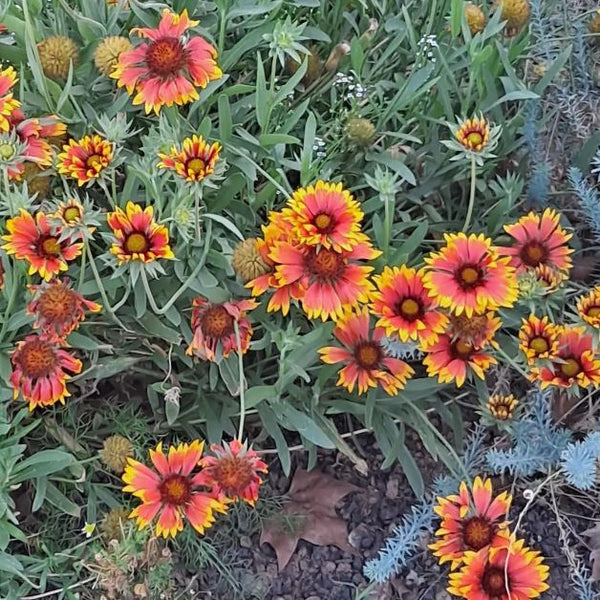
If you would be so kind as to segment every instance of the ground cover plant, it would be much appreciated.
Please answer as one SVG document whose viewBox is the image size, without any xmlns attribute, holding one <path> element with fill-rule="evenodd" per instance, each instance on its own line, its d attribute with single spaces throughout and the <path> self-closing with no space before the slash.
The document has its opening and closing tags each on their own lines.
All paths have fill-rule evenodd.
<svg viewBox="0 0 600 600">
<path fill-rule="evenodd" d="M 586 0 L 502 0 L 478 3 L 459 0 L 168 0 L 0 0 L 0 598 L 304 598 L 466 598 L 470 600 L 524 600 L 535 597 L 597 599 L 600 573 L 597 494 L 600 298 L 597 271 L 600 232 L 598 92 L 600 13 Z M 551 526 L 536 538 L 535 516 Z"/>
</svg>

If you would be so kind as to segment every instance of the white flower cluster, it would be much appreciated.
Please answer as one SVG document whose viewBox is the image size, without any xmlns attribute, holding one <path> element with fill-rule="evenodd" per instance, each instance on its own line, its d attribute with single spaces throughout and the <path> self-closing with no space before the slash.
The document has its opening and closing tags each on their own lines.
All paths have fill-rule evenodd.
<svg viewBox="0 0 600 600">
<path fill-rule="evenodd" d="M 312 148 L 317 158 L 326 158 L 326 145 L 323 139 L 319 138 L 320 137 L 316 137 Z"/>
<path fill-rule="evenodd" d="M 335 86 L 345 85 L 347 90 L 345 97 L 348 101 L 354 99 L 360 101 L 366 98 L 367 93 L 367 89 L 355 80 L 355 78 L 351 75 L 347 75 L 341 72 L 337 72 L 333 84 Z"/>
<path fill-rule="evenodd" d="M 435 34 L 431 34 L 422 36 L 418 43 L 419 47 L 419 55 L 435 64 L 436 58 L 433 50 L 439 48 L 436 35 Z"/>
</svg>

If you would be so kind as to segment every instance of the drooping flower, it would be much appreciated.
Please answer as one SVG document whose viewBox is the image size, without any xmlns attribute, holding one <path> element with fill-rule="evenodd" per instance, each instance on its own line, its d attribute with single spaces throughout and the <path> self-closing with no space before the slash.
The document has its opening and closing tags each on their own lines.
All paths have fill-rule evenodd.
<svg viewBox="0 0 600 600">
<path fill-rule="evenodd" d="M 247 311 L 254 309 L 258 304 L 254 299 L 246 299 L 214 304 L 201 297 L 196 297 L 193 301 L 193 306 L 191 323 L 193 332 L 193 338 L 186 352 L 189 355 L 194 355 L 204 360 L 218 362 L 221 357 L 226 358 L 233 352 L 238 352 L 238 344 L 235 329 L 235 323 L 237 322 L 242 355 L 247 352 L 252 337 L 253 329 L 246 315 Z"/>
<path fill-rule="evenodd" d="M 201 459 L 200 463 L 210 482 L 211 487 L 220 499 L 226 499 L 236 501 L 241 499 L 254 507 L 259 495 L 259 488 L 263 481 L 260 475 L 268 472 L 267 465 L 261 460 L 256 452 L 237 440 L 233 441 L 219 445 L 211 445 L 210 450 L 216 456 L 206 456 Z"/>
<path fill-rule="evenodd" d="M 457 140 L 465 149 L 475 152 L 481 152 L 488 144 L 490 140 L 490 126 L 488 122 L 484 117 L 479 118 L 473 118 L 462 121 L 455 134 Z"/>
<path fill-rule="evenodd" d="M 577 302 L 577 310 L 580 318 L 588 325 L 595 329 L 600 328 L 600 286 L 596 286 L 587 294 L 579 298 Z"/>
<path fill-rule="evenodd" d="M 52 339 L 62 340 L 70 333 L 79 327 L 80 322 L 84 320 L 86 310 L 95 313 L 101 310 L 101 305 L 86 299 L 80 294 L 71 288 L 69 281 L 66 277 L 64 280 L 54 279 L 48 283 L 28 286 L 35 297 L 27 306 L 27 313 L 35 316 L 34 328 L 40 328 L 45 335 Z"/>
<path fill-rule="evenodd" d="M 191 138 L 183 139 L 182 150 L 173 145 L 168 155 L 159 153 L 158 156 L 162 161 L 156 166 L 174 171 L 180 177 L 190 182 L 199 182 L 214 173 L 215 167 L 219 159 L 219 154 L 222 148 L 218 141 L 210 144 L 201 137 L 194 134 Z"/>
<path fill-rule="evenodd" d="M 511 307 L 517 299 L 518 286 L 514 269 L 509 266 L 509 257 L 499 257 L 496 248 L 492 246 L 490 239 L 472 234 L 467 237 L 463 232 L 456 234 L 445 234 L 446 245 L 438 252 L 432 252 L 425 260 L 426 264 L 423 282 L 429 293 L 441 306 L 447 308 L 458 316 L 464 312 L 469 317 L 474 314 L 480 314 L 503 307 Z"/>
<path fill-rule="evenodd" d="M 467 552 L 464 558 L 464 564 L 460 570 L 450 574 L 450 582 L 448 590 L 453 595 L 470 600 L 527 600 L 539 597 L 541 593 L 549 589 L 546 581 L 549 575 L 549 569 L 540 553 L 524 546 L 524 540 L 519 540 L 491 550 L 482 549 L 477 552 Z"/>
<path fill-rule="evenodd" d="M 35 218 L 25 210 L 21 210 L 20 215 L 8 220 L 6 226 L 9 233 L 1 238 L 7 242 L 2 248 L 10 255 L 14 255 L 18 259 L 25 259 L 30 263 L 29 275 L 37 273 L 48 282 L 56 274 L 68 269 L 67 262 L 75 259 L 81 254 L 83 243 L 75 242 L 76 238 L 68 237 L 60 240 L 60 232 L 54 231 L 47 216 L 41 212 L 35 213 Z"/>
<path fill-rule="evenodd" d="M 519 403 L 512 394 L 507 395 L 495 394 L 489 397 L 487 407 L 491 415 L 496 419 L 500 421 L 506 421 L 512 419 L 515 410 Z"/>
<path fill-rule="evenodd" d="M 128 463 L 129 458 L 133 457 L 133 444 L 126 438 L 118 434 L 107 437 L 103 442 L 103 446 L 99 453 L 102 462 L 112 471 L 121 475 Z"/>
<path fill-rule="evenodd" d="M 79 57 L 79 51 L 75 42 L 70 38 L 63 36 L 52 36 L 39 43 L 37 47 L 41 66 L 45 76 L 51 79 L 67 79 L 71 64 L 76 68 Z"/>
<path fill-rule="evenodd" d="M 456 338 L 444 332 L 435 343 L 426 348 L 426 355 L 423 360 L 423 364 L 427 367 L 427 372 L 430 377 L 437 376 L 439 383 L 449 383 L 454 381 L 457 387 L 461 387 L 464 383 L 468 374 L 472 372 L 481 379 L 485 377 L 484 372 L 493 364 L 497 364 L 496 359 L 481 348 L 474 346 L 471 342 Z"/>
<path fill-rule="evenodd" d="M 339 377 L 336 385 L 345 387 L 351 394 L 356 387 L 358 393 L 363 394 L 370 388 L 382 387 L 389 395 L 394 395 L 405 386 L 407 380 L 414 374 L 414 370 L 406 362 L 392 357 L 385 349 L 381 341 L 384 336 L 384 331 L 378 327 L 371 333 L 369 312 L 365 306 L 357 311 L 349 311 L 339 318 L 333 331 L 333 335 L 343 345 L 326 347 L 319 350 L 322 361 L 328 364 L 344 363 L 344 367 L 339 372 Z"/>
<path fill-rule="evenodd" d="M 513 497 L 505 491 L 493 498 L 492 480 L 476 477 L 471 491 L 469 491 L 466 482 L 461 482 L 458 494 L 445 497 L 438 497 L 434 512 L 441 517 L 440 527 L 436 532 L 437 541 L 429 546 L 434 556 L 438 557 L 440 564 L 451 562 L 451 570 L 455 570 L 465 559 L 466 553 L 505 546 L 509 537 L 507 517 Z"/>
<path fill-rule="evenodd" d="M 173 259 L 174 255 L 169 245 L 169 235 L 167 227 L 154 222 L 153 206 L 148 206 L 144 209 L 139 205 L 128 201 L 125 211 L 118 207 L 111 213 L 107 213 L 107 222 L 117 239 L 110 249 L 110 253 L 116 256 L 120 264 L 132 261 L 141 261 L 146 264 L 161 258 L 168 259 Z"/>
<path fill-rule="evenodd" d="M 541 215 L 534 212 L 530 212 L 515 223 L 504 226 L 505 231 L 515 240 L 511 247 L 499 247 L 499 252 L 503 255 L 511 257 L 511 265 L 521 272 L 544 265 L 568 273 L 572 265 L 570 254 L 574 251 L 566 244 L 573 235 L 566 232 L 560 225 L 560 215 L 552 209 L 547 208 Z"/>
<path fill-rule="evenodd" d="M 374 276 L 373 280 L 377 289 L 371 294 L 372 300 L 370 307 L 373 315 L 379 317 L 376 325 L 385 329 L 387 336 L 396 334 L 403 343 L 412 340 L 426 346 L 436 341 L 439 334 L 443 332 L 448 322 L 448 317 L 438 309 L 437 303 L 429 295 L 423 285 L 423 271 L 402 265 L 398 267 L 385 267 L 381 274 Z"/>
<path fill-rule="evenodd" d="M 373 267 L 356 264 L 355 260 L 370 260 L 382 254 L 369 244 L 363 243 L 353 247 L 351 251 L 339 252 L 330 249 L 313 246 L 295 246 L 288 242 L 280 242 L 275 244 L 268 257 L 275 263 L 275 277 L 278 285 L 299 284 L 303 290 L 301 300 L 303 310 L 310 319 L 320 318 L 324 321 L 329 318 L 335 319 L 342 316 L 347 308 L 357 307 L 360 302 L 367 302 L 373 287 L 368 275 L 373 271 Z"/>
<path fill-rule="evenodd" d="M 539 359 L 546 359 L 554 355 L 557 350 L 558 337 L 561 327 L 550 322 L 547 316 L 539 318 L 532 313 L 527 319 L 523 319 L 522 326 L 519 332 L 520 348 L 527 360 L 528 364 L 533 365 Z"/>
<path fill-rule="evenodd" d="M 12 161 L 7 170 L 11 179 L 21 180 L 28 162 L 32 162 L 41 168 L 51 166 L 54 154 L 54 150 L 50 142 L 51 137 L 63 135 L 66 131 L 66 125 L 60 122 L 57 117 L 53 116 L 26 119 L 20 109 L 16 109 L 10 116 L 10 133 L 18 143 L 18 151 L 13 147 L 13 155 L 9 157 Z M 10 139 L 7 144 L 0 141 L 0 147 L 4 145 L 11 146 Z"/>
<path fill-rule="evenodd" d="M 263 256 L 258 247 L 258 240 L 254 238 L 249 238 L 238 243 L 235 248 L 231 260 L 231 265 L 236 275 L 245 283 L 247 283 L 270 272 L 271 268 Z"/>
<path fill-rule="evenodd" d="M 113 144 L 98 135 L 85 135 L 81 140 L 70 140 L 68 144 L 63 146 L 63 152 L 58 155 L 58 167 L 59 173 L 64 174 L 77 181 L 79 186 L 98 178 L 105 169 L 109 166 L 114 154 Z"/>
<path fill-rule="evenodd" d="M 158 516 L 155 529 L 157 536 L 173 537 L 183 529 L 184 516 L 196 531 L 201 534 L 215 522 L 215 512 L 225 513 L 225 506 L 209 494 L 201 489 L 207 485 L 207 477 L 205 472 L 199 471 L 194 472 L 200 461 L 204 446 L 203 442 L 196 440 L 189 444 L 185 443 L 170 447 L 167 454 L 163 453 L 162 442 L 155 449 L 148 452 L 154 468 L 149 467 L 129 457 L 122 480 L 127 484 L 123 489 L 140 499 L 142 503 L 130 513 L 129 518 L 135 518 L 140 529 L 147 526 Z"/>
<path fill-rule="evenodd" d="M 123 532 L 126 525 L 129 511 L 122 507 L 117 507 L 111 509 L 103 518 L 99 526 L 102 537 L 108 542 L 112 540 L 120 541 L 123 537 Z"/>
<path fill-rule="evenodd" d="M 11 356 L 13 370 L 10 379 L 14 392 L 14 398 L 18 398 L 19 392 L 28 403 L 30 411 L 39 406 L 51 406 L 58 402 L 64 403 L 66 397 L 70 396 L 66 383 L 71 377 L 67 372 L 74 374 L 81 373 L 82 363 L 66 350 L 54 342 L 42 336 L 31 335 L 26 337 L 23 341 L 17 342 L 16 347 Z"/>
<path fill-rule="evenodd" d="M 282 212 L 283 217 L 291 224 L 293 237 L 297 238 L 298 243 L 313 246 L 318 246 L 338 252 L 351 251 L 354 246 L 366 242 L 368 238 L 361 231 L 361 222 L 364 215 L 357 202 L 341 183 L 330 183 L 318 180 L 315 186 L 311 185 L 306 188 L 300 188 L 295 191 Z"/>
<path fill-rule="evenodd" d="M 11 90 L 18 80 L 15 69 L 11 66 L 0 71 L 0 131 L 8 132 L 10 125 L 10 118 L 13 113 L 21 105 L 19 101 L 15 99 Z"/>
<path fill-rule="evenodd" d="M 538 367 L 532 367 L 531 378 L 539 381 L 542 389 L 552 385 L 558 387 L 575 389 L 579 386 L 586 388 L 590 386 L 598 387 L 600 383 L 600 358 L 596 352 L 593 337 L 587 333 L 585 327 L 564 327 L 558 332 L 557 351 L 551 355 L 548 363 Z"/>
<path fill-rule="evenodd" d="M 113 73 L 118 63 L 119 56 L 124 52 L 132 50 L 133 46 L 127 38 L 120 36 L 110 36 L 101 41 L 94 53 L 94 61 L 97 69 L 108 78 Z"/>
<path fill-rule="evenodd" d="M 448 326 L 446 332 L 452 339 L 459 339 L 477 348 L 483 348 L 488 345 L 498 347 L 493 338 L 495 334 L 501 326 L 502 322 L 500 318 L 496 316 L 494 312 L 489 312 L 484 314 L 467 317 L 465 313 L 458 315 L 450 315 Z"/>
<path fill-rule="evenodd" d="M 204 88 L 209 82 L 220 78 L 223 74 L 216 63 L 217 53 L 214 47 L 199 36 L 190 36 L 186 32 L 197 25 L 199 21 L 190 20 L 186 9 L 180 16 L 165 8 L 160 22 L 157 28 L 138 28 L 131 30 L 140 36 L 149 39 L 149 43 L 143 43 L 135 48 L 120 55 L 117 67 L 111 75 L 117 82 L 119 87 L 125 87 L 129 95 L 136 94 L 132 101 L 134 105 L 144 104 L 146 115 L 152 110 L 158 114 L 162 106 L 183 105 L 198 99 L 197 87 Z"/>
</svg>

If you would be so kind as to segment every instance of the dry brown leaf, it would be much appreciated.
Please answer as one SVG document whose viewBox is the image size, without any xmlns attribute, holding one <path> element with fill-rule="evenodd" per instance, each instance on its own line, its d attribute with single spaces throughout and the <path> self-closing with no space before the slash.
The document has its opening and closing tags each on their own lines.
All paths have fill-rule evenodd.
<svg viewBox="0 0 600 600">
<path fill-rule="evenodd" d="M 591 550 L 589 559 L 592 565 L 591 580 L 595 582 L 600 581 L 600 522 L 593 527 L 583 532 L 582 535 L 589 538 L 589 546 Z"/>
<path fill-rule="evenodd" d="M 346 523 L 336 515 L 335 506 L 345 495 L 360 489 L 352 484 L 338 480 L 320 471 L 307 471 L 299 469 L 295 474 L 288 493 L 289 499 L 281 512 L 264 522 L 260 543 L 268 543 L 273 547 L 276 553 L 279 570 L 284 569 L 296 549 L 299 540 L 303 539 L 318 546 L 334 545 L 345 551 L 355 552 L 348 540 Z"/>
</svg>

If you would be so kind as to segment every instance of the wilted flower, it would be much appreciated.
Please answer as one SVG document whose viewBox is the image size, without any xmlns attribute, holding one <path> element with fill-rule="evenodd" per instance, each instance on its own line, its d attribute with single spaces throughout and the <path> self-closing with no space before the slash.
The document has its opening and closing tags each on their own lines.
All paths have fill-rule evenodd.
<svg viewBox="0 0 600 600">
<path fill-rule="evenodd" d="M 501 20 L 506 21 L 507 28 L 513 32 L 519 31 L 529 20 L 531 11 L 529 0 L 496 0 L 495 5 L 500 7 L 501 13 Z"/>
<path fill-rule="evenodd" d="M 96 66 L 101 73 L 108 77 L 113 73 L 117 65 L 119 57 L 122 53 L 133 49 L 133 46 L 127 38 L 120 36 L 111 36 L 104 39 L 97 47 L 94 53 L 94 61 Z"/>
<path fill-rule="evenodd" d="M 127 464 L 129 458 L 133 457 L 133 446 L 128 439 L 120 435 L 112 435 L 104 440 L 102 449 L 100 451 L 100 457 L 103 463 L 112 471 L 118 474 L 122 474 Z"/>
<path fill-rule="evenodd" d="M 360 147 L 368 147 L 373 143 L 376 133 L 376 126 L 369 120 L 364 118 L 352 117 L 346 122 L 345 131 L 346 138 L 350 144 L 354 144 Z"/>
<path fill-rule="evenodd" d="M 232 267 L 237 276 L 245 283 L 269 272 L 270 267 L 264 260 L 257 246 L 257 240 L 254 238 L 250 238 L 238 243 L 234 250 L 231 261 Z"/>
<path fill-rule="evenodd" d="M 75 42 L 70 38 L 63 36 L 52 36 L 44 40 L 38 44 L 38 52 L 43 72 L 49 79 L 67 79 L 71 64 L 76 68 L 79 57 L 79 51 Z"/>
<path fill-rule="evenodd" d="M 479 33 L 485 29 L 487 19 L 482 9 L 478 6 L 470 2 L 465 4 L 465 14 L 468 25 L 472 36 Z"/>
</svg>

